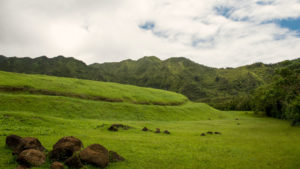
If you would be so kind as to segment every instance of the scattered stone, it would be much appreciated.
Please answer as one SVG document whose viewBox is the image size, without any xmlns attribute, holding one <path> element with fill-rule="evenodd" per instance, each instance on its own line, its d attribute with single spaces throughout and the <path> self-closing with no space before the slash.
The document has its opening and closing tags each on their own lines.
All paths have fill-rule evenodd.
<svg viewBox="0 0 300 169">
<path fill-rule="evenodd" d="M 83 167 L 83 165 L 78 154 L 77 154 L 73 155 L 74 156 L 68 158 L 65 162 L 65 166 L 66 164 L 69 168 L 74 169 L 78 169 Z"/>
<path fill-rule="evenodd" d="M 164 132 L 165 134 L 169 134 L 171 133 L 167 130 L 165 130 Z"/>
<path fill-rule="evenodd" d="M 207 134 L 213 134 L 213 132 L 209 131 L 208 130 Z"/>
<path fill-rule="evenodd" d="M 221 133 L 219 132 L 214 132 L 214 134 L 220 134 L 221 136 Z"/>
<path fill-rule="evenodd" d="M 109 162 L 113 162 L 124 161 L 125 159 L 117 153 L 113 151 L 109 151 Z"/>
<path fill-rule="evenodd" d="M 121 128 L 125 130 L 127 130 L 131 128 L 130 126 L 121 124 L 113 124 L 107 129 L 110 131 L 118 131 L 119 128 Z"/>
<path fill-rule="evenodd" d="M 80 151 L 83 146 L 82 142 L 79 139 L 72 136 L 62 137 L 53 147 L 53 150 L 49 153 L 50 159 L 51 159 L 55 161 L 64 161 L 73 155 L 76 151 Z"/>
<path fill-rule="evenodd" d="M 201 136 L 206 136 L 206 134 L 204 133 L 202 133 Z"/>
<path fill-rule="evenodd" d="M 25 138 L 21 138 L 20 142 L 17 147 L 13 153 L 13 155 L 17 155 L 23 151 L 23 150 L 32 149 L 38 150 L 40 151 L 44 151 L 46 150 L 42 145 L 38 139 L 33 137 L 23 137 Z"/>
<path fill-rule="evenodd" d="M 46 157 L 44 153 L 38 150 L 34 149 L 29 149 L 22 151 L 19 155 L 18 154 L 17 161 L 20 165 L 28 167 L 35 166 L 39 166 L 45 163 L 46 159 Z"/>
<path fill-rule="evenodd" d="M 145 127 L 141 130 L 143 131 L 147 131 L 150 130 L 146 127 Z"/>
<path fill-rule="evenodd" d="M 99 144 L 95 144 L 91 145 L 84 149 L 85 150 L 80 151 L 83 146 L 82 142 L 78 139 L 72 136 L 67 136 L 69 137 L 64 137 L 57 141 L 57 143 L 53 145 L 53 149 L 49 154 L 50 159 L 55 161 L 51 164 L 50 169 L 64 169 L 64 164 L 57 161 L 62 161 L 71 169 L 78 169 L 84 167 L 83 163 L 90 164 L 94 165 L 101 168 L 105 168 L 109 162 L 114 162 L 123 161 L 126 159 L 117 153 L 113 151 L 108 151 L 106 148 Z M 8 148 L 15 150 L 13 155 L 17 155 L 16 161 L 20 164 L 16 169 L 24 169 L 43 165 L 46 161 L 45 149 L 37 138 L 29 137 L 22 138 L 19 136 L 11 135 L 6 138 L 6 143 Z M 170 132 L 165 129 L 164 133 L 170 134 Z M 117 124 L 112 127 L 123 126 L 121 125 Z M 160 129 L 158 127 L 156 132 L 160 133 Z"/>
<path fill-rule="evenodd" d="M 157 127 L 155 133 L 160 133 L 160 129 L 158 128 Z"/>
<path fill-rule="evenodd" d="M 51 165 L 51 169 L 64 169 L 64 165 L 62 163 L 58 162 L 53 162 Z"/>
<path fill-rule="evenodd" d="M 130 126 L 121 124 L 113 124 L 110 126 L 112 126 L 116 128 L 121 128 L 125 130 L 127 130 L 131 128 Z"/>
<path fill-rule="evenodd" d="M 80 152 L 80 158 L 83 163 L 86 163 L 95 165 L 99 167 L 104 168 L 108 165 L 109 161 L 109 153 L 107 149 L 101 145 L 99 144 L 92 144 Z"/>
<path fill-rule="evenodd" d="M 111 126 L 107 129 L 110 131 L 118 131 L 118 128 L 114 127 L 115 126 Z"/>
<path fill-rule="evenodd" d="M 6 143 L 7 147 L 11 149 L 12 150 L 16 150 L 17 147 L 21 141 L 22 137 L 15 135 L 9 135 L 11 136 L 7 136 L 6 139 Z"/>
</svg>

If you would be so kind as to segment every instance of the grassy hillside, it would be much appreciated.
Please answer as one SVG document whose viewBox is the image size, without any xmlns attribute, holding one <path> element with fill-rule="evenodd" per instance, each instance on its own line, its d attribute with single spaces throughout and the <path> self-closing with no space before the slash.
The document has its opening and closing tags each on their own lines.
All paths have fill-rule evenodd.
<svg viewBox="0 0 300 169">
<path fill-rule="evenodd" d="M 0 56 L 0 70 L 23 73 L 38 74 L 43 74 L 59 76 L 80 78 L 93 80 L 114 82 L 168 90 L 177 92 L 183 94 L 193 101 L 206 102 L 215 107 L 225 109 L 229 107 L 231 103 L 237 96 L 244 97 L 250 94 L 260 86 L 271 83 L 277 69 L 285 67 L 290 64 L 299 62 L 300 59 L 282 62 L 275 64 L 269 64 L 257 63 L 236 68 L 212 68 L 201 65 L 182 57 L 178 58 L 171 58 L 163 61 L 153 56 L 142 58 L 136 61 L 130 60 L 121 61 L 121 62 L 86 65 L 86 64 L 73 58 L 67 58 L 60 56 L 53 58 L 48 58 L 44 56 L 33 59 L 29 58 L 21 58 Z"/>
<path fill-rule="evenodd" d="M 85 99 L 99 100 L 115 102 L 132 102 L 142 104 L 154 104 L 163 105 L 182 104 L 187 101 L 186 97 L 182 95 L 171 92 L 148 88 L 144 88 L 128 85 L 122 85 L 114 83 L 92 81 L 86 80 L 82 80 L 67 78 L 62 78 L 39 75 L 32 75 L 20 74 L 5 72 L 0 71 L 0 90 L 4 91 L 13 92 L 26 92 L 38 94 L 55 95 L 65 96 L 72 97 L 77 97 Z"/>
<path fill-rule="evenodd" d="M 256 116 L 251 112 L 239 112 L 219 111 L 203 103 L 195 103 L 188 101 L 184 104 L 163 106 L 152 104 L 148 105 L 135 102 L 148 99 L 147 95 L 151 96 L 152 101 L 162 100 L 167 103 L 175 100 L 164 101 L 168 96 L 180 101 L 186 99 L 179 94 L 112 83 L 103 83 L 83 80 L 34 75 L 28 75 L 0 72 L 1 86 L 17 87 L 29 85 L 28 89 L 41 90 L 48 90 L 59 93 L 64 92 L 89 95 L 89 89 L 97 89 L 93 94 L 99 96 L 109 96 L 110 90 L 115 98 L 122 99 L 128 96 L 132 98 L 119 102 L 113 102 L 61 95 L 53 96 L 43 92 L 18 91 L 0 90 L 0 143 L 0 168 L 14 169 L 17 165 L 9 150 L 4 145 L 6 136 L 12 134 L 37 137 L 48 150 L 52 150 L 52 146 L 60 137 L 72 135 L 81 139 L 85 146 L 95 143 L 99 143 L 125 157 L 126 161 L 110 164 L 107 169 L 169 169 L 193 169 L 197 168 L 212 169 L 233 169 L 237 168 L 250 169 L 297 169 L 300 165 L 298 158 L 300 154 L 300 127 L 292 127 L 285 121 L 269 118 Z M 113 132 L 106 130 L 113 123 L 121 123 L 133 127 L 132 129 Z M 140 130 L 145 126 L 153 130 L 157 128 L 171 131 L 170 135 L 162 133 L 144 132 Z M 220 135 L 212 135 L 200 136 L 207 131 L 217 131 L 223 133 Z M 36 169 L 48 169 L 51 162 L 47 163 Z M 96 169 L 92 166 L 87 166 L 86 169 Z M 106 95 L 98 91 L 105 91 Z M 142 91 L 136 93 L 136 89 Z"/>
<path fill-rule="evenodd" d="M 82 118 L 104 120 L 144 120 L 142 121 L 157 120 L 171 121 L 178 120 L 196 120 L 213 118 L 216 119 L 220 119 L 226 117 L 226 113 L 221 112 L 203 103 L 193 103 L 189 102 L 183 105 L 177 106 L 168 106 L 146 105 L 127 103 L 118 103 L 88 100 L 57 96 L 53 96 L 21 94 L 14 94 L 0 93 L 0 102 L 1 110 L 6 111 L 16 111 L 33 112 L 42 115 L 49 115 L 64 118 Z"/>
</svg>

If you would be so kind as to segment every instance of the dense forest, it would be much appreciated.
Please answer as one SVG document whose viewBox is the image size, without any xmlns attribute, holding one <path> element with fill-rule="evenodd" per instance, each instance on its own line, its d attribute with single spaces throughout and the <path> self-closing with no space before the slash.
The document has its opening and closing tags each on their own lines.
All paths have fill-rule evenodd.
<svg viewBox="0 0 300 169">
<path fill-rule="evenodd" d="M 225 110 L 254 110 L 257 112 L 264 112 L 269 116 L 285 119 L 289 119 L 293 120 L 293 125 L 300 121 L 300 99 L 299 95 L 300 91 L 300 79 L 299 75 L 300 69 L 300 59 L 285 61 L 274 64 L 270 64 L 256 63 L 235 68 L 213 68 L 198 64 L 188 59 L 182 57 L 174 58 L 170 58 L 166 60 L 161 60 L 154 56 L 144 57 L 136 61 L 132 60 L 126 60 L 119 62 L 87 65 L 83 62 L 72 58 L 68 58 L 61 56 L 50 58 L 43 56 L 34 59 L 0 56 L 0 70 L 14 72 L 36 74 L 42 74 L 66 77 L 72 77 L 93 80 L 115 82 L 162 89 L 178 92 L 185 95 L 194 101 L 203 102 L 207 103 L 217 108 Z"/>
</svg>

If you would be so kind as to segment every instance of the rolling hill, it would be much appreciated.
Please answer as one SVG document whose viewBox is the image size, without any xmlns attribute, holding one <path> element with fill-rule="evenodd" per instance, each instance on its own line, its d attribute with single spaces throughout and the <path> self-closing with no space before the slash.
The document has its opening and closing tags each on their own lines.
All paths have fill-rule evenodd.
<svg viewBox="0 0 300 169">
<path fill-rule="evenodd" d="M 222 68 L 218 69 L 204 66 L 182 57 L 176 58 L 171 58 L 163 61 L 154 56 L 142 58 L 136 61 L 130 60 L 126 60 L 119 62 L 87 65 L 81 61 L 71 58 L 67 58 L 60 56 L 53 58 L 48 58 L 44 56 L 33 59 L 29 58 L 21 58 L 0 56 L 0 70 L 23 73 L 52 75 L 56 76 L 69 77 L 94 80 L 120 83 L 162 89 L 177 92 L 183 94 L 194 101 L 204 102 L 218 108 L 228 108 L 231 101 L 238 96 L 243 97 L 249 95 L 256 89 L 261 86 L 272 82 L 277 69 L 283 68 L 292 65 L 300 65 L 300 59 L 272 64 L 257 63 L 236 68 Z"/>
<path fill-rule="evenodd" d="M 286 121 L 253 115 L 253 112 L 242 112 L 220 111 L 213 108 L 204 103 L 197 103 L 189 101 L 183 95 L 166 91 L 107 82 L 99 82 L 95 81 L 56 77 L 41 75 L 29 75 L 16 73 L 0 72 L 0 141 L 2 145 L 0 149 L 0 168 L 11 169 L 17 168 L 17 164 L 9 149 L 4 146 L 5 137 L 11 134 L 16 134 L 24 137 L 28 136 L 37 137 L 48 150 L 52 150 L 52 145 L 60 138 L 64 136 L 74 136 L 82 140 L 85 146 L 95 143 L 99 143 L 111 150 L 116 151 L 127 159 L 123 162 L 112 163 L 106 168 L 139 169 L 145 168 L 152 169 L 163 169 L 170 168 L 174 169 L 217 168 L 230 169 L 234 168 L 255 169 L 278 169 L 283 168 L 296 169 L 299 165 L 300 148 L 298 144 L 300 140 L 300 128 L 290 126 Z M 133 127 L 131 129 L 114 132 L 108 131 L 109 125 L 119 123 Z M 145 126 L 153 130 L 159 127 L 162 131 L 169 130 L 171 134 L 148 132 L 140 131 Z M 203 136 L 200 135 L 209 131 L 220 132 L 220 136 L 215 134 Z M 50 167 L 49 159 L 45 164 L 35 169 L 45 169 Z M 86 169 L 94 169 L 94 166 L 87 166 Z M 98 96 L 102 99 L 93 99 Z"/>
</svg>

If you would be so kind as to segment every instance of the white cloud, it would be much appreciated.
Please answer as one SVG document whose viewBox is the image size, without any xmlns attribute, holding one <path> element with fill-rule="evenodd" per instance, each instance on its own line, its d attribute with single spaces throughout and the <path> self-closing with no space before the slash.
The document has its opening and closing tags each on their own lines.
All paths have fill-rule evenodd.
<svg viewBox="0 0 300 169">
<path fill-rule="evenodd" d="M 296 36 L 294 32 L 287 29 L 278 27 L 275 23 L 267 22 L 276 19 L 300 17 L 300 2 L 296 0 L 275 0 L 260 4 L 257 0 L 165 0 L 124 0 L 120 1 L 114 0 L 107 1 L 101 0 L 42 0 L 0 0 L 0 54 L 8 56 L 26 56 L 35 57 L 43 55 L 51 57 L 59 55 L 72 56 L 88 63 L 118 61 L 129 58 L 136 59 L 146 55 L 154 55 L 164 59 L 177 56 L 184 56 L 202 64 L 215 67 L 238 66 L 259 61 L 270 63 L 288 59 L 298 58 L 300 51 L 300 37 Z M 152 21 L 155 25 L 153 30 L 144 30 L 138 27 L 148 21 Z M 226 17 L 218 14 L 218 7 L 231 9 L 230 16 Z"/>
</svg>

